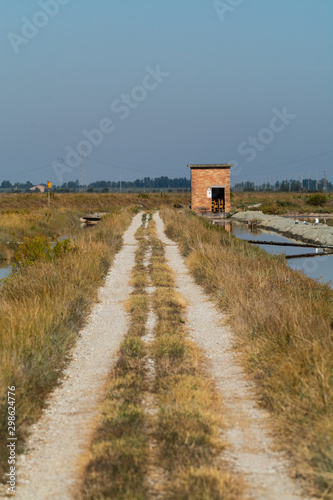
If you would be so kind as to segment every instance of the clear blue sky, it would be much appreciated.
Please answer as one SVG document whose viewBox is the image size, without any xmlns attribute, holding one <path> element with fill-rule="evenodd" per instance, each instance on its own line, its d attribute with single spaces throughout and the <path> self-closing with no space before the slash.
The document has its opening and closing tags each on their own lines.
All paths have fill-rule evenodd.
<svg viewBox="0 0 333 500">
<path fill-rule="evenodd" d="M 322 177 L 325 169 L 329 179 L 333 179 L 333 0 L 198 0 L 0 0 L 1 14 L 0 38 L 1 94 L 0 135 L 1 139 L 0 180 L 42 182 L 50 179 L 57 184 L 80 178 L 79 158 L 65 158 L 69 151 L 81 150 L 85 139 L 87 180 L 132 180 L 149 176 L 189 177 L 188 163 L 235 163 L 232 183 L 245 180 L 265 181 L 300 176 Z M 88 132 L 99 127 L 103 130 L 91 136 Z"/>
</svg>

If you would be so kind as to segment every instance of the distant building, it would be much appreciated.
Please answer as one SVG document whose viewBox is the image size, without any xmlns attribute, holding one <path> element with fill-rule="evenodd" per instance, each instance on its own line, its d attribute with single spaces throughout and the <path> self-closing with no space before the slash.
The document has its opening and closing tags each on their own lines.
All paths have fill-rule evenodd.
<svg viewBox="0 0 333 500">
<path fill-rule="evenodd" d="M 233 164 L 196 164 L 187 166 L 191 169 L 191 209 L 203 213 L 218 213 L 218 212 L 226 214 L 230 212 L 230 169 Z"/>
<path fill-rule="evenodd" d="M 47 190 L 47 187 L 43 185 L 37 185 L 32 187 L 31 186 L 30 191 L 37 191 L 37 190 L 43 193 Z"/>
</svg>

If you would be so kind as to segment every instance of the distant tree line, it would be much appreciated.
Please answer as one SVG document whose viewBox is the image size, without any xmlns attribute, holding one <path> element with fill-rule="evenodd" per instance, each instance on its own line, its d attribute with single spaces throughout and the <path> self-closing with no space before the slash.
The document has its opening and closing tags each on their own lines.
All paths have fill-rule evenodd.
<svg viewBox="0 0 333 500">
<path fill-rule="evenodd" d="M 288 180 L 278 181 L 272 184 L 269 182 L 258 184 L 248 181 L 244 182 L 236 183 L 232 189 L 235 191 L 280 191 L 285 192 L 289 191 L 298 192 L 333 191 L 333 184 L 329 181 L 324 178 L 320 180 L 310 179 L 304 179 L 301 181 L 292 179 Z"/>
<path fill-rule="evenodd" d="M 20 191 L 30 190 L 31 187 L 33 187 L 33 184 L 29 181 L 22 183 L 17 182 L 13 184 L 9 181 L 7 180 L 3 180 L 0 186 L 2 188 L 0 189 L 7 190 L 22 190 Z"/>
<path fill-rule="evenodd" d="M 103 180 L 93 182 L 86 186 L 81 186 L 79 180 L 66 182 L 61 185 L 52 185 L 52 191 L 65 192 L 73 192 L 82 190 L 86 190 L 90 192 L 95 191 L 109 192 L 112 191 L 128 190 L 132 189 L 137 190 L 142 190 L 146 189 L 150 190 L 167 189 L 173 190 L 177 189 L 182 190 L 190 188 L 190 180 L 184 177 L 172 179 L 166 176 L 160 176 L 162 177 L 153 178 L 147 177 L 133 181 L 107 181 Z M 0 188 L 2 191 L 17 192 L 30 192 L 30 188 L 34 186 L 30 181 L 23 183 L 16 183 L 12 184 L 8 179 L 1 182 Z M 40 183 L 41 185 L 45 185 L 44 183 Z"/>
<path fill-rule="evenodd" d="M 66 182 L 61 185 L 52 185 L 52 191 L 61 192 L 67 192 L 86 191 L 91 192 L 95 191 L 100 192 L 108 192 L 125 190 L 128 191 L 132 190 L 137 191 L 147 190 L 151 191 L 158 190 L 189 190 L 191 184 L 190 180 L 184 177 L 172 179 L 166 176 L 153 178 L 147 177 L 133 181 L 107 181 L 103 180 L 93 182 L 86 186 L 81 186 L 79 180 Z M 301 181 L 293 179 L 280 181 L 273 183 L 267 182 L 258 184 L 249 181 L 236 183 L 232 188 L 235 191 L 287 191 L 300 192 L 333 191 L 333 183 L 324 178 L 319 180 L 313 179 L 304 179 Z M 0 191 L 11 192 L 31 192 L 30 188 L 34 186 L 30 181 L 23 183 L 17 182 L 13 184 L 7 180 L 3 180 L 0 186 Z M 39 184 L 46 185 L 44 182 Z"/>
</svg>

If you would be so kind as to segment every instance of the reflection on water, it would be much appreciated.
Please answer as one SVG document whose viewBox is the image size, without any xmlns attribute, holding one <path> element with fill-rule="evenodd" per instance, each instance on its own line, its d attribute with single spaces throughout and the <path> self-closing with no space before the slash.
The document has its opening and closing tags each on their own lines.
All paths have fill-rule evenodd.
<svg viewBox="0 0 333 500">
<path fill-rule="evenodd" d="M 290 255 L 311 254 L 322 253 L 321 249 L 312 248 L 296 247 L 273 246 L 260 244 L 260 241 L 281 242 L 289 243 L 294 241 L 286 238 L 278 234 L 260 229 L 250 230 L 246 224 L 227 221 L 225 224 L 225 229 L 237 237 L 246 240 L 257 240 L 259 246 L 269 253 Z M 333 255 L 322 255 L 324 256 L 312 257 L 292 258 L 287 260 L 289 266 L 293 269 L 302 271 L 310 277 L 315 279 L 319 279 L 323 283 L 331 282 L 331 287 L 333 280 Z M 224 226 L 223 223 L 218 225 Z"/>
</svg>

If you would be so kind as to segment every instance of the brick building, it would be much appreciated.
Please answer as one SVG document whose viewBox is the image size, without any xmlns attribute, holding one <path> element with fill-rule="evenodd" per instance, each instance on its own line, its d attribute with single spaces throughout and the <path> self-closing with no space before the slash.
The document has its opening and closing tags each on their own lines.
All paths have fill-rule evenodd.
<svg viewBox="0 0 333 500">
<path fill-rule="evenodd" d="M 196 211 L 218 213 L 216 212 L 229 213 L 230 211 L 230 169 L 233 164 L 197 164 L 188 166 L 191 170 L 191 208 Z"/>
</svg>

